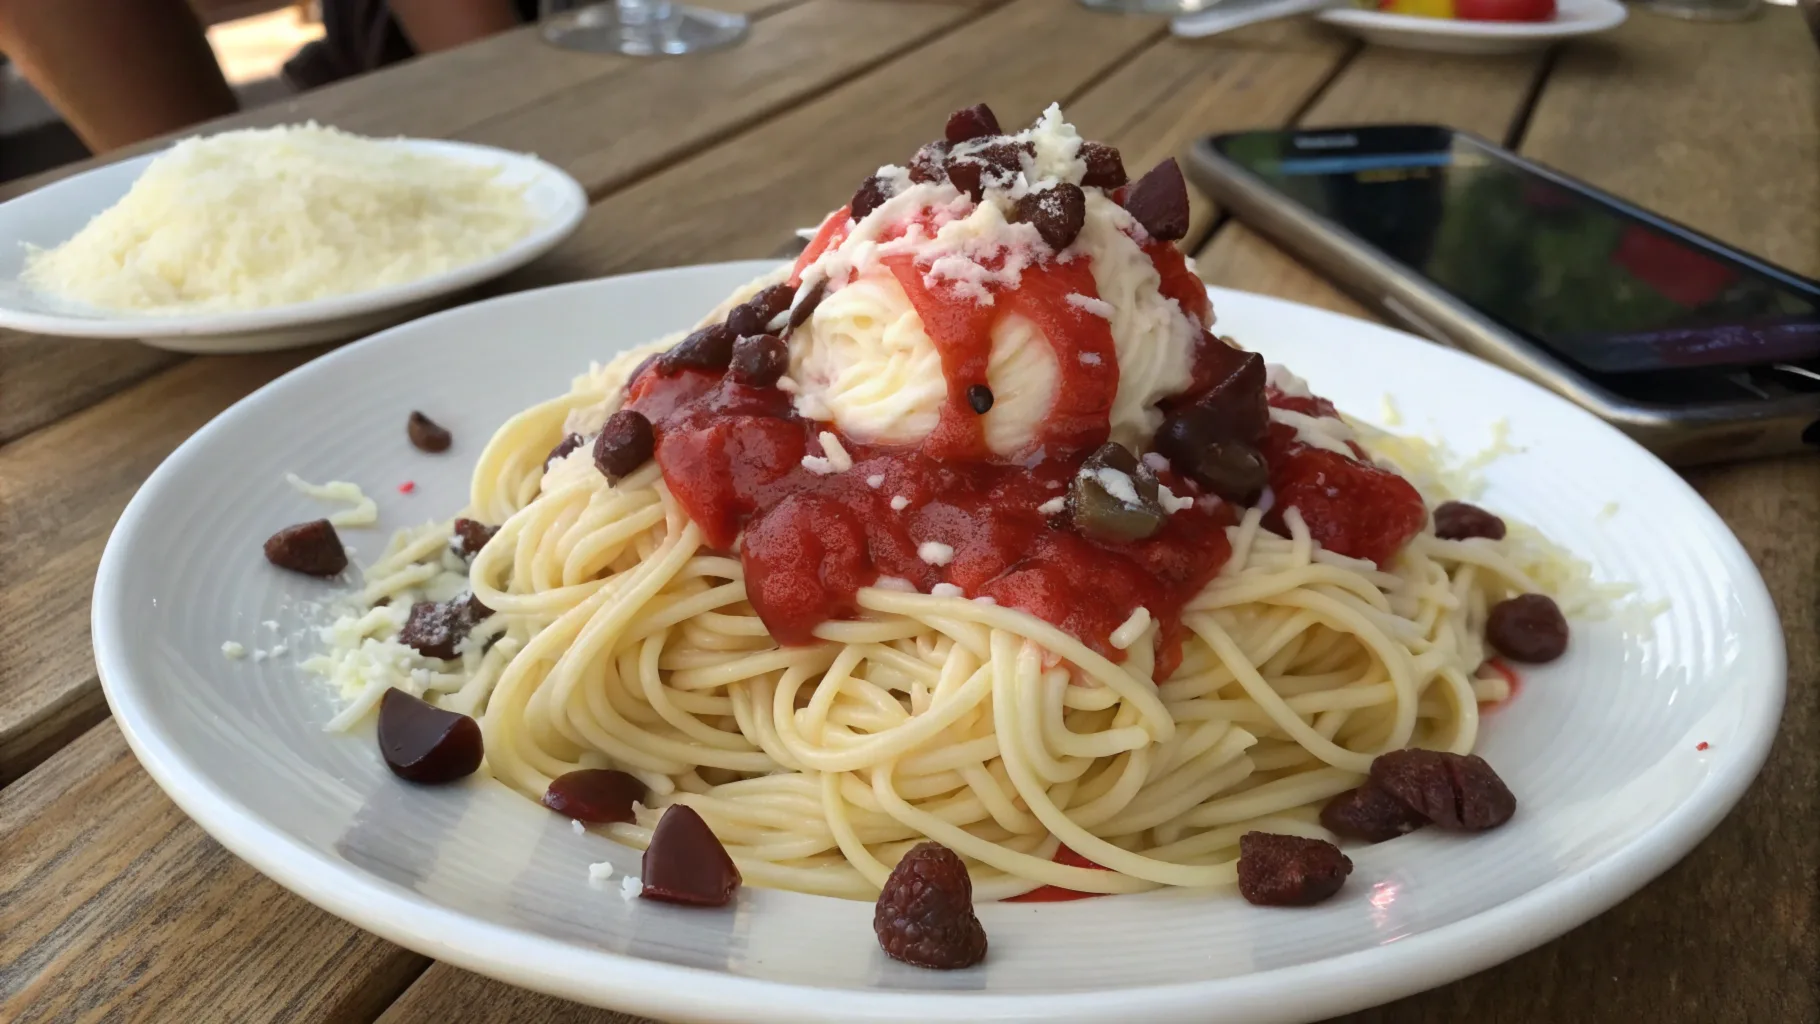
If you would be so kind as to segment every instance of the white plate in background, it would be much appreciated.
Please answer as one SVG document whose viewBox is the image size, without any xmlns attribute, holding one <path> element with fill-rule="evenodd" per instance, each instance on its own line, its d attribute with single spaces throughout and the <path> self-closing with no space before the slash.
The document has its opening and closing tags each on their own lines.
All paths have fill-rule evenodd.
<svg viewBox="0 0 1820 1024">
<path fill-rule="evenodd" d="M 438 275 L 399 285 L 257 310 L 164 315 L 110 311 L 72 302 L 34 289 L 21 279 L 28 244 L 47 249 L 65 242 L 96 216 L 123 198 L 148 164 L 162 153 L 150 153 L 75 175 L 0 204 L 0 327 L 57 336 L 136 339 L 157 347 L 186 352 L 209 353 L 266 351 L 346 338 L 421 315 L 452 294 L 518 268 L 554 248 L 577 228 L 589 205 L 584 189 L 566 172 L 538 158 L 493 147 L 454 141 L 406 138 L 383 141 L 422 153 L 503 168 L 502 182 L 523 186 L 536 223 L 530 233 L 500 253 Z"/>
<path fill-rule="evenodd" d="M 391 529 L 449 516 L 464 504 L 468 471 L 494 428 L 524 407 L 561 392 L 588 363 L 686 325 L 772 263 L 680 268 L 521 293 L 437 314 L 365 339 L 298 368 L 228 409 L 171 455 L 135 496 L 109 540 L 96 580 L 92 622 L 98 669 L 116 720 L 149 773 L 203 828 L 276 881 L 333 913 L 411 949 L 511 983 L 659 1019 L 840 1024 L 937 1021 L 1304 1022 L 1380 1003 L 1483 969 L 1558 936 L 1631 894 L 1689 851 L 1734 805 L 1761 765 L 1780 720 L 1786 669 L 1781 630 L 1760 576 L 1723 523 L 1675 473 L 1612 428 L 1555 395 L 1474 359 L 1383 327 L 1288 302 L 1214 288 L 1220 331 L 1296 370 L 1342 407 L 1370 420 L 1391 394 L 1413 433 L 1442 435 L 1464 453 L 1484 445 L 1499 418 L 1522 451 L 1488 466 L 1485 505 L 1533 524 L 1592 564 L 1601 579 L 1631 581 L 1669 608 L 1652 621 L 1579 622 L 1563 660 L 1526 671 L 1519 695 L 1486 717 L 1480 749 L 1521 799 L 1519 814 L 1503 829 L 1470 838 L 1429 830 L 1350 852 L 1357 868 L 1338 897 L 1312 909 L 1253 908 L 1231 892 L 1168 891 L 1065 903 L 981 905 L 992 952 L 979 969 L 929 972 L 888 960 L 873 941 L 871 904 L 745 887 L 728 909 L 698 910 L 621 897 L 617 877 L 639 873 L 639 853 L 589 833 L 484 777 L 437 789 L 406 786 L 383 767 L 369 726 L 349 736 L 322 731 L 337 702 L 298 662 L 315 648 L 308 606 L 346 591 L 268 566 L 259 545 L 276 528 L 323 514 L 282 478 L 355 480 L 380 502 L 381 528 L 342 532 L 363 562 L 375 558 Z M 411 448 L 403 427 L 414 407 L 453 430 L 454 448 L 434 457 Z M 222 642 L 289 652 L 262 660 L 225 660 Z M 588 864 L 611 861 L 616 878 L 591 888 Z"/>
</svg>

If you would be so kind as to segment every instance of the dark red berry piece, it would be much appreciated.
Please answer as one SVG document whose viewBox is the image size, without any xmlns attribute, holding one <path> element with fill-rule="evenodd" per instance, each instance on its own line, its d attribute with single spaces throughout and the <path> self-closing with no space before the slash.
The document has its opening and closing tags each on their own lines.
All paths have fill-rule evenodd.
<svg viewBox="0 0 1820 1024">
<path fill-rule="evenodd" d="M 947 158 L 946 167 L 950 181 L 977 202 L 982 200 L 986 189 L 1010 187 L 1022 167 L 1022 157 L 1034 155 L 1034 145 L 1002 138 L 984 142 L 976 142 L 956 147 Z"/>
<path fill-rule="evenodd" d="M 1125 195 L 1123 205 L 1153 238 L 1170 242 L 1186 237 L 1189 227 L 1189 201 L 1186 184 L 1175 158 L 1167 158 L 1130 186 Z"/>
<path fill-rule="evenodd" d="M 468 595 L 443 602 L 418 602 L 413 604 L 407 621 L 399 633 L 399 641 L 425 656 L 448 660 L 458 657 L 458 648 L 476 623 L 484 619 L 491 612 Z"/>
<path fill-rule="evenodd" d="M 1335 796 L 1321 809 L 1320 820 L 1324 827 L 1340 836 L 1374 843 L 1386 841 L 1428 825 L 1428 819 L 1379 786 L 1369 781 L 1355 789 Z"/>
<path fill-rule="evenodd" d="M 826 290 L 826 278 L 819 279 L 795 303 L 792 308 L 786 331 L 792 332 L 808 321 L 824 297 Z"/>
<path fill-rule="evenodd" d="M 910 181 L 914 183 L 937 183 L 948 180 L 945 166 L 950 144 L 943 139 L 923 145 L 912 158 L 907 168 Z"/>
<path fill-rule="evenodd" d="M 642 898 L 708 907 L 723 906 L 731 900 L 742 879 L 740 873 L 722 844 L 695 810 L 678 803 L 668 808 L 659 820 L 642 860 Z"/>
<path fill-rule="evenodd" d="M 378 740 L 383 759 L 394 774 L 409 781 L 424 784 L 442 784 L 462 778 L 477 770 L 483 757 L 483 740 L 479 724 L 471 717 L 438 708 L 400 689 L 390 687 L 381 699 L 378 723 Z"/>
<path fill-rule="evenodd" d="M 552 781 L 541 800 L 544 806 L 566 817 L 590 824 L 632 822 L 635 818 L 633 804 L 643 799 L 646 793 L 645 785 L 627 772 L 604 769 L 584 769 L 566 773 Z"/>
<path fill-rule="evenodd" d="M 1081 183 L 1082 187 L 1093 187 L 1109 190 L 1125 185 L 1128 180 L 1119 151 L 1114 147 L 1096 142 L 1083 142 L 1079 155 L 1086 165 L 1086 171 Z"/>
<path fill-rule="evenodd" d="M 675 374 L 679 369 L 696 369 L 718 373 L 725 370 L 730 360 L 732 346 L 737 337 L 735 331 L 724 322 L 707 326 L 694 332 L 661 356 L 658 364 L 660 372 L 667 376 Z"/>
<path fill-rule="evenodd" d="M 1458 501 L 1447 501 L 1433 511 L 1433 517 L 1436 536 L 1442 539 L 1457 540 L 1479 537 L 1500 540 L 1506 536 L 1506 525 L 1500 517 L 1474 505 Z"/>
<path fill-rule="evenodd" d="M 1305 906 L 1320 902 L 1337 893 L 1352 870 L 1352 862 L 1333 843 L 1303 837 L 1249 831 L 1241 836 L 1238 881 L 1240 892 L 1247 901 L 1261 906 Z"/>
<path fill-rule="evenodd" d="M 277 532 L 264 542 L 264 553 L 268 561 L 279 567 L 318 577 L 332 577 L 344 570 L 349 562 L 346 553 L 332 524 L 325 518 L 288 527 Z"/>
<path fill-rule="evenodd" d="M 546 457 L 543 468 L 546 472 L 554 462 L 566 457 L 584 444 L 584 438 L 578 433 L 568 433 L 552 449 Z"/>
<path fill-rule="evenodd" d="M 969 406 L 976 414 L 983 415 L 990 411 L 994 403 L 994 396 L 990 387 L 985 384 L 976 384 L 970 386 L 965 393 Z"/>
<path fill-rule="evenodd" d="M 1381 754 L 1374 760 L 1369 774 L 1372 782 L 1440 828 L 1453 831 L 1478 831 L 1498 827 L 1515 814 L 1516 798 L 1482 757 L 1419 749 L 1408 749 Z"/>
<path fill-rule="evenodd" d="M 735 345 L 731 367 L 731 372 L 735 381 L 747 387 L 766 388 L 773 387 L 783 375 L 788 365 L 788 350 L 783 340 L 771 333 L 741 338 Z"/>
<path fill-rule="evenodd" d="M 1079 186 L 1063 182 L 1041 191 L 1028 193 L 1015 203 L 1010 220 L 1031 224 L 1051 248 L 1058 251 L 1064 249 L 1075 240 L 1084 225 L 1085 213 L 1085 197 Z"/>
<path fill-rule="evenodd" d="M 875 906 L 874 929 L 883 950 L 892 958 L 924 968 L 955 969 L 973 966 L 985 959 L 988 939 L 972 905 L 972 885 L 964 863 L 956 853 L 934 842 L 922 842 L 910 850 L 890 873 Z"/>
<path fill-rule="evenodd" d="M 653 426 L 644 415 L 634 410 L 621 409 L 608 417 L 595 441 L 593 457 L 597 469 L 612 483 L 631 474 L 653 457 L 656 441 Z"/>
<path fill-rule="evenodd" d="M 411 411 L 407 425 L 407 434 L 413 446 L 426 453 L 439 453 L 445 451 L 452 445 L 452 435 L 448 430 L 437 424 L 419 411 Z"/>
<path fill-rule="evenodd" d="M 945 128 L 945 140 L 951 145 L 979 138 L 998 135 L 1001 131 L 997 118 L 986 104 L 982 103 L 953 112 L 947 122 Z"/>
<path fill-rule="evenodd" d="M 1499 652 L 1516 661 L 1537 664 L 1553 661 L 1565 652 L 1569 639 L 1569 626 L 1558 606 L 1551 598 L 1541 594 L 1525 594 L 1497 603 L 1490 611 L 1486 625 L 1486 640 Z"/>
<path fill-rule="evenodd" d="M 452 528 L 452 539 L 455 543 L 456 549 L 462 556 L 469 557 L 478 553 L 492 538 L 498 531 L 498 527 L 490 526 L 475 520 L 466 518 L 456 518 Z"/>
</svg>

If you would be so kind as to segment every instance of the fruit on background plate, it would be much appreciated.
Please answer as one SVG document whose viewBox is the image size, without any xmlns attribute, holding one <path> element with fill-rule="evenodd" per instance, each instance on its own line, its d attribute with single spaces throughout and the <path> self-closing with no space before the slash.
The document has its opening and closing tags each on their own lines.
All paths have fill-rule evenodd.
<svg viewBox="0 0 1820 1024">
<path fill-rule="evenodd" d="M 1538 22 L 1554 20 L 1557 12 L 1556 0 L 1374 0 L 1362 0 L 1360 6 L 1386 13 L 1477 21 L 1505 21 Z"/>
</svg>

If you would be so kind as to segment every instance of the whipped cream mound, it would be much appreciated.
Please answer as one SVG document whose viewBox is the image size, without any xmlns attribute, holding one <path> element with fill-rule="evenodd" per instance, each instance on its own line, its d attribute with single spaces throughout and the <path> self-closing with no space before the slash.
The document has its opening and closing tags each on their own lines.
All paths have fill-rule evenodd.
<svg viewBox="0 0 1820 1024">
<path fill-rule="evenodd" d="M 1096 371 L 1119 375 L 1109 426 L 1113 439 L 1137 448 L 1162 423 L 1155 403 L 1189 386 L 1194 352 L 1206 327 L 1160 291 L 1161 278 L 1141 244 L 1149 238 L 1135 219 L 1097 188 L 1087 188 L 1084 224 L 1075 239 L 1059 252 L 1051 248 L 1035 226 L 1010 219 L 1018 199 L 1065 183 L 1078 186 L 1087 172 L 1080 136 L 1052 104 L 1032 126 L 1009 137 L 1023 146 L 1019 170 L 986 177 L 984 199 L 978 203 L 949 182 L 913 182 L 907 169 L 887 165 L 876 175 L 890 195 L 802 271 L 803 288 L 822 283 L 827 292 L 809 320 L 792 333 L 789 377 L 796 383 L 799 413 L 836 424 L 842 434 L 868 443 L 913 444 L 928 436 L 938 424 L 949 391 L 939 352 L 887 259 L 908 256 L 926 290 L 945 300 L 994 305 L 994 289 L 1013 288 L 1030 265 L 1088 257 L 1097 295 L 1070 294 L 1068 300 L 1081 314 L 1108 320 L 1119 365 Z M 1055 349 L 1034 322 L 1008 311 L 994 317 L 986 378 L 995 400 L 981 419 L 987 447 L 1008 458 L 1029 450 L 1057 394 L 1060 377 Z"/>
</svg>

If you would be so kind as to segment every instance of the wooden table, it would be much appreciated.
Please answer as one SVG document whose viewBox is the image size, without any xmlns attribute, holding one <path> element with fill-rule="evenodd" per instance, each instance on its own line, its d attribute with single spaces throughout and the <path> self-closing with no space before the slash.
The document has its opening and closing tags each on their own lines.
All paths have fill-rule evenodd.
<svg viewBox="0 0 1820 1024">
<path fill-rule="evenodd" d="M 1160 21 L 1091 15 L 1062 0 L 719 0 L 756 16 L 742 48 L 697 59 L 651 62 L 554 51 L 527 29 L 235 118 L 242 125 L 316 118 L 354 131 L 453 137 L 538 152 L 583 181 L 594 206 L 576 239 L 501 286 L 517 288 L 654 267 L 773 254 L 792 227 L 813 222 L 880 162 L 910 154 L 952 109 L 985 99 L 1011 124 L 1059 98 L 1085 135 L 1114 143 L 1139 170 L 1213 130 L 1397 120 L 1438 122 L 1472 130 L 1808 275 L 1820 275 L 1820 57 L 1792 9 L 1738 25 L 1696 25 L 1638 14 L 1614 34 L 1542 55 L 1456 59 L 1369 48 L 1310 24 L 1275 24 L 1200 43 L 1172 40 Z M 628 1018 L 513 989 L 392 945 L 323 913 L 254 872 L 188 822 L 132 759 L 108 714 L 92 666 L 87 617 L 92 576 L 106 535 L 134 489 L 177 444 L 231 402 L 317 352 L 192 359 L 126 344 L 0 335 L 0 971 L 0 1020 L 623 1022 Z M 1744 803 L 1691 856 L 1629 901 L 1559 940 L 1496 969 L 1346 1021 L 1505 1024 L 1574 1020 L 1819 1022 L 1820 904 L 1820 457 L 1697 470 L 1688 476 L 1742 539 L 1770 583 L 1789 640 L 1790 693 L 1780 738 Z M 1372 315 L 1248 230 L 1201 202 L 1187 246 L 1209 281 Z"/>
</svg>

